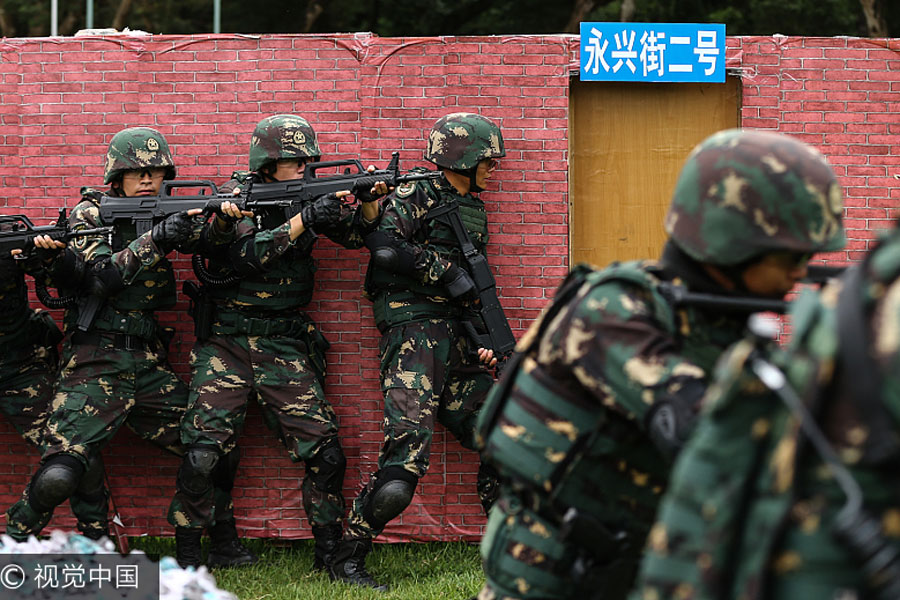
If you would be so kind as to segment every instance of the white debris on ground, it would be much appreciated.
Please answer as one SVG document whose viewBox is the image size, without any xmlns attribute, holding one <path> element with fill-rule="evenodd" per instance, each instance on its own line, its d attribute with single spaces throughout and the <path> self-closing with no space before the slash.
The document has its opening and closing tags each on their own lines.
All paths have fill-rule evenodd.
<svg viewBox="0 0 900 600">
<path fill-rule="evenodd" d="M 215 579 L 204 566 L 197 570 L 180 568 L 173 557 L 163 557 L 159 563 L 160 581 L 159 600 L 237 600 L 237 596 L 216 587 Z M 7 535 L 0 535 L 0 554 L 73 554 L 92 555 L 117 554 L 113 542 L 105 538 L 99 541 L 95 541 L 76 533 L 53 530 L 47 539 L 39 540 L 32 536 L 25 542 L 17 542 Z M 137 549 L 129 554 L 145 554 Z M 91 561 L 87 556 L 84 562 Z"/>
</svg>

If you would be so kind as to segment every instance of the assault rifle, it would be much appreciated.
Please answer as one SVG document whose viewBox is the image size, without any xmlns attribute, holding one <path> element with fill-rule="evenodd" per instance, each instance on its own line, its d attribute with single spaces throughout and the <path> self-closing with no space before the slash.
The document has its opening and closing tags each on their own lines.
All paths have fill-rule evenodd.
<svg viewBox="0 0 900 600">
<path fill-rule="evenodd" d="M 784 300 L 697 292 L 690 291 L 684 287 L 670 282 L 664 282 L 660 287 L 660 293 L 674 306 L 683 306 L 687 305 L 731 312 L 743 312 L 747 313 L 762 312 L 772 312 L 783 314 L 788 312 L 789 302 Z M 801 282 L 822 285 L 829 279 L 840 276 L 846 267 L 818 265 L 810 265 L 807 269 L 807 276 Z"/>
<path fill-rule="evenodd" d="M 100 198 L 99 209 L 101 222 L 116 225 L 131 221 L 135 226 L 139 236 L 150 230 L 154 224 L 174 214 L 197 208 L 203 209 L 206 214 L 219 208 L 223 199 L 228 199 L 228 197 L 220 196 L 216 187 L 210 180 L 166 180 L 162 182 L 158 196 L 119 197 L 115 196 L 104 196 Z M 180 188 L 199 188 L 203 190 L 200 194 L 180 195 L 174 192 Z"/>
<path fill-rule="evenodd" d="M 498 370 L 502 368 L 504 362 L 508 359 L 517 344 L 497 295 L 495 280 L 485 257 L 477 251 L 463 223 L 456 202 L 443 205 L 429 211 L 427 217 L 451 226 L 462 250 L 467 269 L 475 285 L 475 291 L 479 300 L 479 314 L 486 330 L 485 334 L 479 333 L 470 321 L 462 321 L 471 340 L 478 346 L 493 350 L 494 354 L 498 361 Z"/>
<path fill-rule="evenodd" d="M 252 182 L 241 194 L 230 199 L 242 210 L 253 210 L 263 208 L 279 208 L 284 210 L 285 220 L 288 220 L 300 212 L 303 205 L 322 195 L 348 190 L 355 197 L 367 193 L 378 182 L 383 182 L 389 187 L 395 187 L 400 184 L 415 181 L 439 179 L 442 175 L 440 171 L 400 174 L 399 153 L 394 152 L 387 168 L 370 172 L 365 169 L 359 160 L 354 159 L 306 163 L 303 179 L 269 183 Z M 342 168 L 344 172 L 336 175 L 318 175 L 318 171 Z"/>
<path fill-rule="evenodd" d="M 400 174 L 399 153 L 395 152 L 387 168 L 368 172 L 359 160 L 354 159 L 307 163 L 303 179 L 269 183 L 252 182 L 238 195 L 220 194 L 215 184 L 206 180 L 164 180 L 157 197 L 123 197 L 103 196 L 100 200 L 100 215 L 102 222 L 116 224 L 124 222 L 135 223 L 138 236 L 149 231 L 155 223 L 179 212 L 200 208 L 207 214 L 219 211 L 222 201 L 232 201 L 242 210 L 252 210 L 264 208 L 279 208 L 284 210 L 285 221 L 299 213 L 304 204 L 320 196 L 341 191 L 350 191 L 352 195 L 368 192 L 379 180 L 392 187 L 406 182 L 439 179 L 443 174 L 435 172 Z M 180 188 L 201 188 L 203 193 L 190 195 L 180 195 L 174 192 Z M 344 173 L 336 175 L 318 175 L 319 170 L 343 168 Z"/>
<path fill-rule="evenodd" d="M 99 235 L 111 235 L 113 227 L 106 227 L 78 230 L 70 230 L 65 208 L 60 208 L 56 224 L 36 227 L 26 215 L 0 215 L 0 257 L 9 257 L 12 250 L 21 249 L 25 254 L 34 248 L 34 238 L 45 234 L 54 240 L 65 242 L 77 237 Z M 8 227 L 2 227 L 5 223 Z"/>
</svg>

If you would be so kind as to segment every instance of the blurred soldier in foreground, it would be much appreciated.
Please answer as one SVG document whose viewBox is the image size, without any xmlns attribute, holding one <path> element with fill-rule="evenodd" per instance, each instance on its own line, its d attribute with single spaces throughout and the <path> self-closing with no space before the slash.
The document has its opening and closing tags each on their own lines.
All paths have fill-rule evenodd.
<svg viewBox="0 0 900 600">
<path fill-rule="evenodd" d="M 631 587 L 645 540 L 669 476 L 670 462 L 690 434 L 715 361 L 744 331 L 747 312 L 688 305 L 675 307 L 667 291 L 673 287 L 726 297 L 781 298 L 805 275 L 809 254 L 842 247 L 841 194 L 834 175 L 821 154 L 794 140 L 777 134 L 728 130 L 709 137 L 690 154 L 680 174 L 665 225 L 669 239 L 658 262 L 642 261 L 614 264 L 600 271 L 577 266 L 558 290 L 554 300 L 519 343 L 518 354 L 487 401 L 477 428 L 484 455 L 501 472 L 501 497 L 492 510 L 481 548 L 487 582 L 478 599 L 623 599 Z"/>
<path fill-rule="evenodd" d="M 900 457 L 900 233 L 896 228 L 859 264 L 817 294 L 807 290 L 793 306 L 791 341 L 784 351 L 759 331 L 734 346 L 719 364 L 695 432 L 674 469 L 671 484 L 650 535 L 634 600 L 691 600 L 900 599 L 900 490 L 897 485 L 897 467 Z"/>
</svg>

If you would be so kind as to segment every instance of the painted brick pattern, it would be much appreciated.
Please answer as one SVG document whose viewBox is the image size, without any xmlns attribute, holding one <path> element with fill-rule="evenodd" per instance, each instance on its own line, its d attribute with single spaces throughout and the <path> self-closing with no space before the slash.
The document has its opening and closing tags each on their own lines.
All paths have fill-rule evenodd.
<svg viewBox="0 0 900 600">
<path fill-rule="evenodd" d="M 513 330 L 520 336 L 550 297 L 568 268 L 568 88 L 578 68 L 578 40 L 570 36 L 461 37 L 383 39 L 366 34 L 245 36 L 207 35 L 3 40 L 0 44 L 0 211 L 26 213 L 41 224 L 51 220 L 59 206 L 73 207 L 79 186 L 100 184 L 103 154 L 111 136 L 125 126 L 152 126 L 165 133 L 175 154 L 180 178 L 226 181 L 233 170 L 245 167 L 250 131 L 261 117 L 286 111 L 303 115 L 315 126 L 325 157 L 360 157 L 365 164 L 385 165 L 392 151 L 399 151 L 404 168 L 421 164 L 426 131 L 446 112 L 473 110 L 500 122 L 508 151 L 492 189 L 483 195 L 490 213 L 490 259 Z M 896 40 L 810 39 L 777 37 L 728 39 L 728 67 L 743 78 L 743 126 L 795 134 L 820 148 L 830 158 L 847 190 L 850 251 L 827 256 L 831 263 L 858 258 L 880 227 L 889 225 L 898 201 L 895 175 L 900 174 L 898 102 L 900 56 Z M 382 421 L 377 349 L 379 336 L 361 291 L 367 255 L 343 250 L 323 239 L 316 250 L 319 263 L 316 296 L 309 310 L 332 342 L 327 391 L 341 419 L 342 439 L 349 461 L 344 491 L 351 499 L 376 467 Z M 241 532 L 247 536 L 301 538 L 310 536 L 300 505 L 301 465 L 293 465 L 252 406 L 242 442 L 243 459 L 235 494 Z M 477 458 L 439 428 L 429 469 L 410 508 L 386 530 L 384 540 L 478 539 L 484 523 L 474 490 Z M 119 509 L 131 535 L 169 533 L 164 517 L 179 462 L 123 430 L 104 453 Z M 0 467 L 0 504 L 13 503 L 36 465 L 36 454 L 4 423 L 0 435 L 7 458 Z M 186 376 L 191 324 L 183 302 L 161 318 L 178 329 L 172 363 Z M 193 278 L 188 261 L 181 257 L 175 262 L 179 278 Z M 66 506 L 60 509 L 53 525 L 72 526 Z"/>
</svg>

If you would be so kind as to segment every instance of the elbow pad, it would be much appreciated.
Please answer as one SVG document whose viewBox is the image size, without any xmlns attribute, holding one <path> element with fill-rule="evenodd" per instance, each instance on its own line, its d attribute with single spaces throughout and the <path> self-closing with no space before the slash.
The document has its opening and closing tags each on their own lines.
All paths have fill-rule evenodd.
<svg viewBox="0 0 900 600">
<path fill-rule="evenodd" d="M 364 242 L 372 254 L 373 262 L 379 267 L 394 273 L 412 273 L 415 269 L 415 258 L 410 251 L 400 248 L 395 239 L 384 231 L 378 230 L 366 236 Z"/>
<path fill-rule="evenodd" d="M 651 440 L 660 452 L 669 460 L 673 460 L 686 442 L 693 430 L 701 400 L 706 390 L 706 385 L 701 381 L 692 379 L 685 382 L 676 393 L 662 397 L 651 407 L 645 417 L 645 426 Z"/>
</svg>

